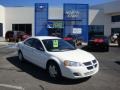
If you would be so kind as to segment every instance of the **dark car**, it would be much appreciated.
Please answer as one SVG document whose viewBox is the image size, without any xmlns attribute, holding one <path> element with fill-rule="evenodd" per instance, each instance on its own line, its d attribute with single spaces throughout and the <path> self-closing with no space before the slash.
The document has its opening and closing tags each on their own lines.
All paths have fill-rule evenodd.
<svg viewBox="0 0 120 90">
<path fill-rule="evenodd" d="M 12 41 L 19 42 L 17 41 L 22 41 L 31 36 L 27 34 L 22 31 L 7 31 L 5 35 L 5 40 L 10 42 Z"/>
<path fill-rule="evenodd" d="M 109 41 L 107 37 L 105 36 L 100 35 L 96 36 L 93 36 L 88 42 L 88 47 L 93 50 L 100 50 L 109 51 Z"/>
</svg>

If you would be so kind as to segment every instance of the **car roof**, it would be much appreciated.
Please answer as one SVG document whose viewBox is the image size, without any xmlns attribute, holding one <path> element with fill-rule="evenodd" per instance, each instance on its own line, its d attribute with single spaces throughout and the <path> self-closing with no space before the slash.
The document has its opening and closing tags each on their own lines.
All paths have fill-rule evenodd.
<svg viewBox="0 0 120 90">
<path fill-rule="evenodd" d="M 51 39 L 61 39 L 59 37 L 49 36 L 35 36 L 30 38 L 35 38 L 40 40 Z"/>
</svg>

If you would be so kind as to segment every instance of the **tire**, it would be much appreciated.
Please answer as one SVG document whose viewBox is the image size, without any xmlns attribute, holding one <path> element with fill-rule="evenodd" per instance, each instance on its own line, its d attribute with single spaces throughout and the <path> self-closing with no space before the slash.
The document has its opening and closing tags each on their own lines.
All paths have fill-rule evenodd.
<svg viewBox="0 0 120 90">
<path fill-rule="evenodd" d="M 20 62 L 24 62 L 24 58 L 22 52 L 20 51 L 18 51 L 18 57 Z"/>
<path fill-rule="evenodd" d="M 10 38 L 8 38 L 7 41 L 10 42 L 11 42 Z"/>
<path fill-rule="evenodd" d="M 59 67 L 57 63 L 53 61 L 52 61 L 48 63 L 47 67 L 47 71 L 50 77 L 55 80 L 59 80 L 61 77 L 61 72 Z"/>
<path fill-rule="evenodd" d="M 8 42 L 8 38 L 4 39 L 7 41 L 5 42 Z"/>
<path fill-rule="evenodd" d="M 109 46 L 106 46 L 104 49 L 104 51 L 108 52 L 109 50 Z"/>
</svg>

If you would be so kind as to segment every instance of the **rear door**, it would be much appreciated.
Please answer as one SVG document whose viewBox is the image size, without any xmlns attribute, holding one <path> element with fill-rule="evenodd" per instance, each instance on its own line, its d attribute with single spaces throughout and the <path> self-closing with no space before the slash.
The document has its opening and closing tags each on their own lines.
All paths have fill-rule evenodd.
<svg viewBox="0 0 120 90">
<path fill-rule="evenodd" d="M 32 53 L 33 49 L 32 45 L 33 43 L 33 39 L 31 38 L 25 41 L 23 46 L 22 51 L 24 58 L 31 62 L 32 60 L 33 54 Z"/>
</svg>

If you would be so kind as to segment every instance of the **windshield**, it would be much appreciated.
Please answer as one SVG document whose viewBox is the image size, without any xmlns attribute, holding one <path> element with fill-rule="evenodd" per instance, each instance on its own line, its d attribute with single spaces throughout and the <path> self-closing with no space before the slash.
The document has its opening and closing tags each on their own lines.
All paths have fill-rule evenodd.
<svg viewBox="0 0 120 90">
<path fill-rule="evenodd" d="M 44 45 L 45 45 L 45 47 L 48 51 L 53 52 L 59 52 L 71 50 L 75 50 L 76 48 L 72 45 L 62 39 L 48 39 L 46 40 L 42 40 Z"/>
</svg>

